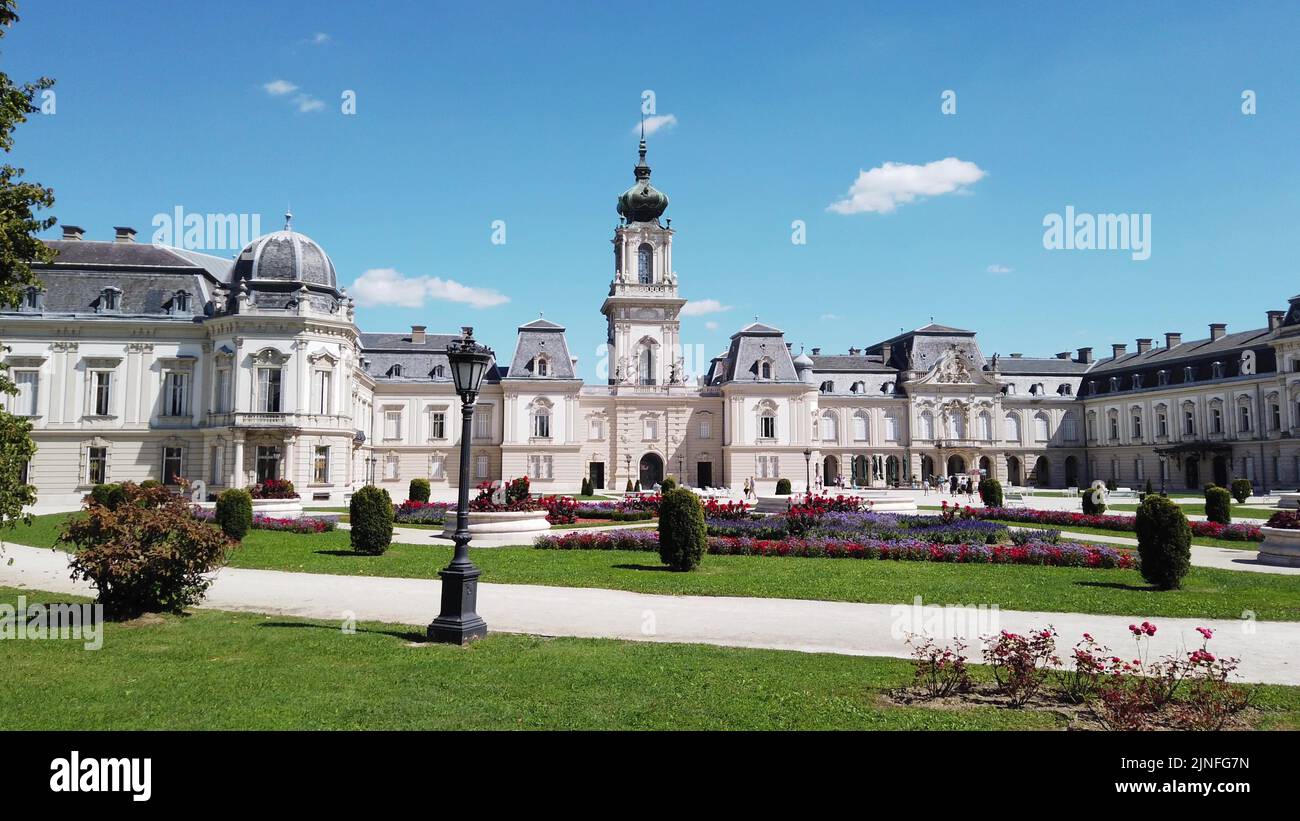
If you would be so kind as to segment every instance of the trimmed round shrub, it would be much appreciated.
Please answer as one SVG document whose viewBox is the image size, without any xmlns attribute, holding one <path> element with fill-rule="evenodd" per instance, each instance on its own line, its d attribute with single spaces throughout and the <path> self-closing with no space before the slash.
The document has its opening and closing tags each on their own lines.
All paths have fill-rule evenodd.
<svg viewBox="0 0 1300 821">
<path fill-rule="evenodd" d="M 671 477 L 665 477 L 660 484 L 661 491 L 666 491 L 677 487 L 678 485 L 675 479 Z"/>
<path fill-rule="evenodd" d="M 980 481 L 977 489 L 982 502 L 986 507 L 995 508 L 999 508 L 1003 506 L 1004 498 L 1001 484 L 997 479 L 989 477 L 983 477 Z"/>
<path fill-rule="evenodd" d="M 674 488 L 663 493 L 658 527 L 660 559 L 663 563 L 677 571 L 689 571 L 698 565 L 707 547 L 707 534 L 703 507 L 697 495 L 684 488 Z"/>
<path fill-rule="evenodd" d="M 1087 515 L 1099 515 L 1104 514 L 1107 508 L 1104 495 L 1098 488 L 1092 486 L 1081 491 L 1082 507 L 1082 512 Z"/>
<path fill-rule="evenodd" d="M 1205 511 L 1207 519 L 1212 522 L 1225 525 L 1231 523 L 1231 494 L 1226 488 L 1211 486 L 1205 490 Z"/>
<path fill-rule="evenodd" d="M 125 494 L 121 485 L 116 483 L 95 485 L 90 494 L 94 502 L 111 510 L 115 510 L 125 498 Z"/>
<path fill-rule="evenodd" d="M 1231 484 L 1231 493 L 1233 498 L 1239 503 L 1243 503 L 1253 494 L 1253 487 L 1251 481 L 1247 479 L 1236 479 Z"/>
<path fill-rule="evenodd" d="M 1162 590 L 1178 589 L 1190 568 L 1191 531 L 1187 520 L 1178 504 L 1162 496 L 1150 496 L 1139 505 L 1135 524 L 1141 573 L 1146 581 Z"/>
<path fill-rule="evenodd" d="M 778 480 L 775 491 L 776 495 L 791 495 L 792 489 L 790 480 L 786 478 L 782 478 Z"/>
<path fill-rule="evenodd" d="M 411 479 L 409 485 L 408 494 L 408 498 L 413 501 L 422 502 L 429 502 L 431 491 L 431 486 L 429 480 L 421 478 Z"/>
<path fill-rule="evenodd" d="M 163 486 L 161 482 L 151 478 L 152 479 L 147 479 L 140 483 L 139 487 L 142 489 L 149 490 L 161 487 Z"/>
<path fill-rule="evenodd" d="M 241 488 L 231 488 L 222 492 L 218 497 L 215 508 L 215 519 L 225 535 L 237 541 L 241 540 L 252 527 L 252 497 L 248 490 Z"/>
<path fill-rule="evenodd" d="M 387 490 L 370 485 L 357 489 L 351 498 L 349 509 L 351 546 L 354 551 L 370 555 L 382 555 L 392 543 L 394 512 L 391 498 Z"/>
</svg>

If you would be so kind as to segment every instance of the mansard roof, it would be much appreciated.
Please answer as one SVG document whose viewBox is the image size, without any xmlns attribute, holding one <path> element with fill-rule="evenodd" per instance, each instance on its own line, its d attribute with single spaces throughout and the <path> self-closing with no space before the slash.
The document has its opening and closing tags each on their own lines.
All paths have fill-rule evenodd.
<svg viewBox="0 0 1300 821">
<path fill-rule="evenodd" d="M 449 342 L 460 338 L 460 334 L 426 334 L 423 344 L 414 342 L 410 332 L 400 333 L 360 333 L 360 339 L 364 371 L 375 379 L 407 382 L 418 381 L 453 382 L 446 350 Z M 499 367 L 494 366 L 485 377 L 488 382 L 497 382 L 502 375 Z M 432 376 L 438 366 L 443 366 L 443 377 Z M 401 376 L 392 376 L 394 366 L 400 366 Z"/>
<path fill-rule="evenodd" d="M 1000 374 L 1011 375 L 1075 376 L 1084 374 L 1093 365 L 1068 358 L 1046 357 L 997 356 L 997 369 Z"/>
<path fill-rule="evenodd" d="M 540 318 L 519 326 L 515 352 L 507 373 L 507 378 L 518 379 L 542 378 L 549 379 L 577 379 L 564 333 L 564 327 L 545 319 Z M 544 355 L 548 364 L 548 376 L 542 377 L 535 376 L 536 360 Z"/>
<path fill-rule="evenodd" d="M 880 372 L 895 373 L 897 369 L 883 363 L 880 355 L 816 355 L 811 357 L 814 372 Z"/>
<path fill-rule="evenodd" d="M 1089 375 L 1118 373 L 1147 368 L 1159 368 L 1171 365 L 1181 365 L 1196 361 L 1218 358 L 1226 358 L 1250 348 L 1263 348 L 1274 334 L 1269 328 L 1257 329 L 1227 334 L 1216 340 L 1208 338 L 1184 342 L 1172 348 L 1166 347 L 1153 348 L 1143 353 L 1127 353 L 1117 358 L 1113 357 L 1097 361 L 1089 371 Z"/>
<path fill-rule="evenodd" d="M 732 335 L 723 370 L 724 381 L 757 382 L 800 382 L 789 348 L 783 339 L 783 331 L 756 321 Z M 767 359 L 772 366 L 770 379 L 761 378 L 760 363 Z M 709 373 L 717 373 L 716 366 Z"/>
</svg>

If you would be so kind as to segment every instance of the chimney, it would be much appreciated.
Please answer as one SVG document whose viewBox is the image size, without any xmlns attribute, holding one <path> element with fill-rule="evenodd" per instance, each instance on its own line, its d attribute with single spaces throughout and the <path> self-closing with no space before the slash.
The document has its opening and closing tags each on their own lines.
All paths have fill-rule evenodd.
<svg viewBox="0 0 1300 821">
<path fill-rule="evenodd" d="M 1153 340 L 1150 338 L 1138 338 L 1136 341 L 1137 349 L 1137 353 L 1140 354 L 1146 353 L 1152 349 L 1152 344 Z"/>
<path fill-rule="evenodd" d="M 1171 349 L 1180 345 L 1181 343 L 1181 332 L 1166 332 L 1165 337 L 1166 347 Z"/>
<path fill-rule="evenodd" d="M 1112 353 L 1113 359 L 1118 359 L 1126 355 L 1127 347 L 1125 343 L 1112 343 Z"/>
<path fill-rule="evenodd" d="M 1071 357 L 1069 350 L 1064 352 L 1059 352 L 1054 356 L 1060 360 L 1067 360 Z"/>
<path fill-rule="evenodd" d="M 892 343 L 881 343 L 881 351 L 882 363 L 888 365 L 892 357 Z"/>
<path fill-rule="evenodd" d="M 426 326 L 417 326 L 419 325 L 411 327 L 411 343 L 415 345 L 424 345 L 426 341 Z"/>
<path fill-rule="evenodd" d="M 1010 357 L 1018 359 L 1023 357 L 1023 354 L 1020 352 L 1014 352 L 1009 354 Z"/>
<path fill-rule="evenodd" d="M 847 353 L 851 356 L 855 356 L 859 355 L 860 351 L 858 348 L 850 347 Z"/>
<path fill-rule="evenodd" d="M 815 347 L 811 349 L 811 355 L 816 356 L 820 355 L 821 351 L 821 347 Z"/>
<path fill-rule="evenodd" d="M 1226 324 L 1222 323 L 1213 323 L 1209 324 L 1210 338 L 1211 341 L 1216 341 L 1222 338 L 1226 332 Z"/>
<path fill-rule="evenodd" d="M 78 226 L 64 224 L 62 227 L 62 240 L 68 240 L 79 241 L 84 238 L 84 229 Z"/>
<path fill-rule="evenodd" d="M 115 226 L 115 242 L 135 242 L 136 229 L 129 227 Z"/>
<path fill-rule="evenodd" d="M 1267 311 L 1268 325 L 1269 330 L 1275 330 L 1281 326 L 1285 313 L 1284 311 L 1276 310 Z"/>
<path fill-rule="evenodd" d="M 1081 363 L 1088 364 L 1093 363 L 1093 349 L 1090 347 L 1082 347 L 1077 349 L 1077 361 Z"/>
</svg>

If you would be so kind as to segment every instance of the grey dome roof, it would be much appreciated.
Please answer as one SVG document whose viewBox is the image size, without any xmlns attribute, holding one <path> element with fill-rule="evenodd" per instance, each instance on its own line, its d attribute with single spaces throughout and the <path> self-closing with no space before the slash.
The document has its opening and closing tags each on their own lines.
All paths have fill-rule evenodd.
<svg viewBox="0 0 1300 821">
<path fill-rule="evenodd" d="M 812 359 L 804 353 L 801 352 L 799 355 L 794 358 L 793 362 L 797 370 L 802 370 L 815 367 Z"/>
<path fill-rule="evenodd" d="M 321 247 L 309 237 L 287 228 L 254 239 L 240 254 L 233 268 L 231 284 L 237 287 L 241 280 L 274 280 L 322 286 L 337 291 L 337 276 L 332 262 Z"/>
</svg>

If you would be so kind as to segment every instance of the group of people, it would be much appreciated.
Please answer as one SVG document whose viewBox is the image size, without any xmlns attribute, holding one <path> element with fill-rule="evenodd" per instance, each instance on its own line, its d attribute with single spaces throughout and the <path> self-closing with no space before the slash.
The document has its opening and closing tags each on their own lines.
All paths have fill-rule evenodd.
<svg viewBox="0 0 1300 821">
<path fill-rule="evenodd" d="M 954 474 L 950 476 L 933 475 L 921 483 L 925 496 L 932 492 L 939 493 L 946 489 L 949 495 L 954 496 L 965 495 L 969 501 L 973 500 L 973 496 L 977 489 L 977 483 L 972 475 Z"/>
</svg>

